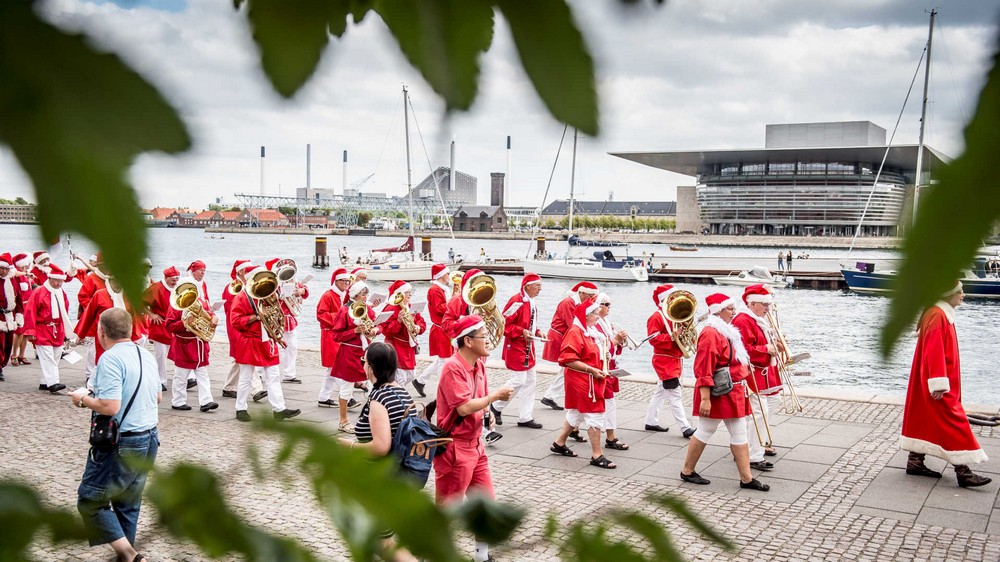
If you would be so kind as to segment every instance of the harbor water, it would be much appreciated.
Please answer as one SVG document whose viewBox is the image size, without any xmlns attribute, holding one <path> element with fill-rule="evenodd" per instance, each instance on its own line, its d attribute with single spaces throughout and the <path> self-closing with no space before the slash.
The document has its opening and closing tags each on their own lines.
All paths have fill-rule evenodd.
<svg viewBox="0 0 1000 562">
<path fill-rule="evenodd" d="M 775 292 L 780 321 L 793 355 L 808 352 L 812 357 L 795 368 L 804 375 L 795 377 L 796 388 L 837 387 L 904 396 L 916 337 L 903 336 L 891 357 L 883 363 L 878 352 L 879 331 L 890 304 L 889 298 L 826 290 L 786 289 Z M 251 258 L 256 265 L 274 257 L 291 257 L 299 265 L 299 277 L 313 275 L 300 326 L 299 342 L 318 347 L 319 331 L 314 308 L 322 292 L 329 287 L 332 269 L 312 270 L 313 238 L 308 236 L 230 233 L 210 235 L 198 229 L 149 229 L 150 257 L 154 263 L 153 278 L 159 280 L 161 271 L 172 265 L 183 271 L 192 260 L 199 259 L 208 265 L 206 280 L 213 300 L 218 300 L 230 280 L 229 275 L 234 259 Z M 1000 303 L 970 300 L 960 308 L 956 324 L 962 353 L 963 401 L 968 404 L 1000 405 L 992 374 L 996 364 L 1000 329 L 995 318 Z M 646 320 L 655 309 L 651 296 L 653 283 L 614 283 L 600 287 L 612 297 L 612 319 L 632 335 L 646 336 Z M 534 242 L 508 240 L 434 239 L 434 258 L 444 261 L 450 249 L 474 263 L 482 251 L 492 258 L 523 258 L 534 251 Z M 35 226 L 1 225 L 2 250 L 14 253 L 49 249 L 54 261 L 62 267 L 68 263 L 68 241 L 49 248 L 39 241 L 39 231 Z M 676 253 L 678 260 L 696 254 L 743 263 L 750 261 L 775 269 L 778 250 L 800 254 L 795 248 L 716 248 Z M 404 231 L 397 237 L 327 236 L 331 264 L 337 260 L 338 249 L 346 246 L 352 263 L 371 249 L 398 245 L 406 239 Z M 555 307 L 575 281 L 546 279 L 539 297 L 541 329 L 545 331 Z M 651 348 L 647 344 L 634 351 L 626 351 L 619 364 L 632 373 L 650 373 Z M 699 315 L 705 311 L 704 296 L 722 291 L 739 300 L 741 288 L 680 284 L 699 299 Z M 497 275 L 500 308 L 519 289 L 520 277 Z M 897 257 L 890 251 L 866 251 L 852 253 L 846 262 L 888 260 Z M 631 254 L 675 255 L 664 245 L 633 245 L 628 249 Z M 845 250 L 808 250 L 810 258 L 847 258 Z M 73 252 L 86 257 L 95 251 L 84 239 L 73 238 Z M 414 301 L 424 301 L 429 282 L 416 282 Z M 565 254 L 567 243 L 548 241 L 547 250 Z M 793 259 L 793 270 L 809 270 L 809 259 Z M 74 301 L 79 282 L 67 285 L 67 291 Z M 385 292 L 390 282 L 373 282 L 376 291 Z M 691 377 L 691 361 L 685 361 L 684 376 Z M 580 248 L 577 252 L 588 256 L 593 249 Z M 426 350 L 426 334 L 417 339 Z M 624 248 L 613 248 L 617 255 Z"/>
</svg>

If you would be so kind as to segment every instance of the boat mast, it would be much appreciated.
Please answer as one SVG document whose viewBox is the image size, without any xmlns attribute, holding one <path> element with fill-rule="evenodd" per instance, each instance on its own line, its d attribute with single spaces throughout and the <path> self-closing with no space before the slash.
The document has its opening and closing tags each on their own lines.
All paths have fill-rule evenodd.
<svg viewBox="0 0 1000 562">
<path fill-rule="evenodd" d="M 577 149 L 578 130 L 574 129 L 572 162 L 571 167 L 571 184 L 569 206 L 569 217 L 567 239 L 572 235 L 574 214 L 574 198 L 575 176 L 575 169 Z"/>
<path fill-rule="evenodd" d="M 412 242 L 411 249 L 411 260 L 415 260 L 415 234 L 414 229 L 412 185 L 409 126 L 408 117 L 409 110 L 408 91 L 404 84 L 403 89 L 404 113 L 404 122 L 407 174 L 407 185 L 409 204 L 408 211 L 409 229 Z"/>
<path fill-rule="evenodd" d="M 920 185 L 922 177 L 922 166 L 924 147 L 926 113 L 928 98 L 929 77 L 931 62 L 931 53 L 934 23 L 937 12 L 935 8 L 930 11 L 930 20 L 925 65 L 925 69 L 923 89 L 923 97 L 920 122 L 917 159 L 916 162 L 916 170 L 913 205 L 913 220 L 916 220 L 920 191 Z"/>
</svg>

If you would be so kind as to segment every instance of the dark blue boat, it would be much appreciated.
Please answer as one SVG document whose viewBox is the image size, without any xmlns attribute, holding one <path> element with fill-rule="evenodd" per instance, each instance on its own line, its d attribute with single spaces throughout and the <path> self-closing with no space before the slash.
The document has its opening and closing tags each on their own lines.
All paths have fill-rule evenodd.
<svg viewBox="0 0 1000 562">
<path fill-rule="evenodd" d="M 568 241 L 569 245 L 574 246 L 605 247 L 614 247 L 627 246 L 628 244 L 623 242 L 619 242 L 598 240 L 591 240 L 581 239 L 576 234 L 569 236 Z"/>
<path fill-rule="evenodd" d="M 843 269 L 841 272 L 850 290 L 857 292 L 877 294 L 890 292 L 892 284 L 896 276 L 895 272 L 874 272 L 871 263 L 858 262 L 856 269 Z M 1000 298 L 1000 278 L 989 276 L 983 266 L 982 260 L 977 260 L 975 271 L 966 270 L 962 279 L 963 290 L 968 298 Z"/>
</svg>

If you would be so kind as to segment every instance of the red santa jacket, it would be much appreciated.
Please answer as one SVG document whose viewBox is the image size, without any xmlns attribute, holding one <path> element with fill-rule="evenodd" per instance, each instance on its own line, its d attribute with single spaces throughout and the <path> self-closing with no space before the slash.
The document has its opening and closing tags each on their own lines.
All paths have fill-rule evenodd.
<svg viewBox="0 0 1000 562">
<path fill-rule="evenodd" d="M 237 339 L 236 331 L 233 329 L 232 322 L 232 317 L 231 310 L 233 301 L 236 296 L 230 292 L 230 285 L 227 285 L 223 290 L 221 298 L 225 317 L 225 326 L 228 342 L 229 340 L 229 356 L 234 358 L 234 346 L 233 342 Z"/>
<path fill-rule="evenodd" d="M 21 300 L 23 304 L 22 313 L 23 315 L 23 309 L 27 304 L 34 290 L 31 276 L 27 273 L 22 275 L 18 275 L 12 279 L 18 288 Z M 24 323 L 23 318 L 19 326 L 15 331 L 16 334 L 24 334 Z"/>
<path fill-rule="evenodd" d="M 393 314 L 379 326 L 381 332 L 385 337 L 386 342 L 393 346 L 396 351 L 399 369 L 407 370 L 414 369 L 416 365 L 415 355 L 419 348 L 415 338 L 426 331 L 426 322 L 421 314 L 412 314 L 414 324 L 419 331 L 411 338 L 408 329 L 399 319 L 399 312 L 401 308 L 392 304 L 387 304 L 382 311 Z"/>
<path fill-rule="evenodd" d="M 598 369 L 602 369 L 602 361 L 599 348 L 596 342 L 577 325 L 571 325 L 562 339 L 562 346 L 558 359 L 558 363 L 565 368 L 565 408 L 570 409 L 575 409 L 582 413 L 601 413 L 605 411 L 605 379 L 596 378 L 582 371 L 577 371 L 565 366 L 570 363 L 579 360 L 587 365 Z"/>
<path fill-rule="evenodd" d="M 265 334 L 262 339 L 262 332 L 263 328 L 257 314 L 258 303 L 244 291 L 240 293 L 234 298 L 231 309 L 232 323 L 235 338 L 230 343 L 233 357 L 238 364 L 262 367 L 276 366 L 279 362 L 278 345 Z"/>
<path fill-rule="evenodd" d="M 47 273 L 36 265 L 33 265 L 30 271 L 30 275 L 33 281 L 34 287 L 40 287 L 46 282 L 48 278 Z"/>
<path fill-rule="evenodd" d="M 90 271 L 83 280 L 77 296 L 78 300 L 78 313 L 81 317 L 84 311 L 92 298 L 97 291 L 106 288 L 106 284 L 103 278 Z"/>
<path fill-rule="evenodd" d="M 746 312 L 742 312 L 733 318 L 732 325 L 740 332 L 744 346 L 749 355 L 751 376 L 747 381 L 750 393 L 759 393 L 766 396 L 780 393 L 782 385 L 775 361 L 767 351 L 767 346 L 769 342 L 767 335 L 754 317 Z"/>
<path fill-rule="evenodd" d="M 622 353 L 623 347 L 613 342 L 615 334 L 610 323 L 603 318 L 599 318 L 596 325 L 600 332 L 604 335 L 609 351 L 609 370 L 613 370 L 617 369 L 617 359 Z M 620 391 L 619 379 L 613 375 L 605 378 L 605 399 L 613 398 L 616 393 Z"/>
<path fill-rule="evenodd" d="M 332 370 L 331 375 L 349 382 L 362 382 L 367 379 L 361 363 L 361 359 L 369 342 L 362 335 L 354 332 L 357 326 L 349 315 L 350 308 L 349 303 L 341 307 L 336 316 L 331 331 L 334 340 L 340 343 L 335 364 Z M 367 305 L 367 315 L 370 320 L 374 320 L 375 314 L 371 307 Z"/>
<path fill-rule="evenodd" d="M 104 311 L 114 307 L 114 302 L 107 288 L 97 291 L 80 317 L 74 330 L 76 335 L 80 340 L 89 337 L 94 338 L 96 355 L 95 360 L 99 360 L 104 351 L 97 338 L 97 327 L 100 316 Z M 131 340 L 136 342 L 143 336 L 141 323 L 137 320 L 137 316 L 132 310 L 130 304 L 126 301 L 125 308 L 133 318 Z"/>
<path fill-rule="evenodd" d="M 683 354 L 671 335 L 673 328 L 673 323 L 666 319 L 661 311 L 657 310 L 647 319 L 647 336 L 656 333 L 660 334 L 649 340 L 653 351 L 652 360 L 652 365 L 657 375 L 660 380 L 669 380 L 681 377 Z"/>
<path fill-rule="evenodd" d="M 332 288 L 322 294 L 317 305 L 316 316 L 321 332 L 320 348 L 321 354 L 321 363 L 323 367 L 332 368 L 335 364 L 336 358 L 340 345 L 334 338 L 332 332 L 336 316 L 339 311 L 343 306 L 343 295 Z"/>
<path fill-rule="evenodd" d="M 163 344 L 170 345 L 173 339 L 171 335 L 167 330 L 165 326 L 166 319 L 172 309 L 170 302 L 172 291 L 165 286 L 162 281 L 157 281 L 148 287 L 144 295 L 144 302 L 148 305 L 147 313 L 159 315 L 162 320 L 158 322 L 149 317 L 148 328 L 148 335 L 150 340 Z"/>
<path fill-rule="evenodd" d="M 559 303 L 551 321 L 547 336 L 547 341 L 544 346 L 542 358 L 547 361 L 554 362 L 558 362 L 562 347 L 562 341 L 568 329 L 572 324 L 574 310 L 578 303 L 572 296 L 568 296 Z"/>
<path fill-rule="evenodd" d="M 470 315 L 470 306 L 464 300 L 460 294 L 456 294 L 447 302 L 446 309 L 442 321 L 442 327 L 449 340 L 449 344 L 454 331 L 454 325 L 460 317 Z"/>
<path fill-rule="evenodd" d="M 448 294 L 441 284 L 434 281 L 428 291 L 427 300 L 428 313 L 431 324 L 429 335 L 429 353 L 433 356 L 443 358 L 449 357 L 455 352 L 449 334 L 444 327 L 444 323 L 448 302 Z"/>
<path fill-rule="evenodd" d="M 64 344 L 66 339 L 65 316 L 61 315 L 59 319 L 53 318 L 52 301 L 52 296 L 47 286 L 43 285 L 33 291 L 31 298 L 25 307 L 25 319 L 24 334 L 35 338 L 34 345 L 39 346 L 58 347 Z M 64 305 L 68 316 L 69 299 L 63 291 Z"/>
<path fill-rule="evenodd" d="M 204 342 L 188 330 L 183 323 L 183 311 L 171 308 L 165 322 L 165 329 L 172 337 L 169 351 L 167 356 L 177 367 L 185 369 L 196 369 L 200 367 L 209 365 L 210 346 L 208 342 Z M 202 298 L 202 305 L 209 313 L 211 317 L 215 317 L 207 303 Z"/>
<path fill-rule="evenodd" d="M 19 282 L 13 278 L 0 278 L 0 332 L 14 332 L 24 324 L 24 304 Z"/>
<path fill-rule="evenodd" d="M 534 367 L 536 363 L 536 356 L 534 340 L 524 338 L 524 331 L 527 330 L 534 335 L 540 337 L 541 333 L 537 328 L 537 305 L 532 306 L 532 301 L 520 292 L 510 298 L 504 308 L 502 313 L 505 319 L 502 356 L 508 369 L 516 371 L 525 371 Z"/>
<path fill-rule="evenodd" d="M 734 351 L 731 355 L 732 346 L 729 340 L 713 325 L 706 325 L 699 334 L 693 369 L 696 380 L 693 401 L 693 416 L 700 416 L 701 387 L 712 387 L 714 383 L 713 374 L 716 369 L 728 368 L 734 384 L 732 391 L 722 396 L 710 396 L 711 406 L 709 419 L 723 419 L 742 418 L 750 413 L 750 405 L 745 386 L 737 383 L 746 379 L 748 375 L 746 366 L 738 361 Z M 730 326 L 731 330 L 738 336 L 738 332 Z"/>
<path fill-rule="evenodd" d="M 295 330 L 299 323 L 297 317 L 292 314 L 284 298 L 281 298 L 281 308 L 285 318 L 285 331 L 290 331 Z M 308 288 L 303 283 L 296 283 L 294 288 L 303 290 L 302 298 L 303 300 L 307 299 L 309 295 Z"/>
</svg>

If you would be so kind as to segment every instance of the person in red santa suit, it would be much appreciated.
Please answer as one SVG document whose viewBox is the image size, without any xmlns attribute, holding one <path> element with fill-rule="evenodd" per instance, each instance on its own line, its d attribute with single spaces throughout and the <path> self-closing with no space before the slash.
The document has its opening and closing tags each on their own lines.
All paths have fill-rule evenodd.
<svg viewBox="0 0 1000 562">
<path fill-rule="evenodd" d="M 764 471 L 768 471 L 774 468 L 774 464 L 765 460 L 765 456 L 775 456 L 777 451 L 768 443 L 770 412 L 770 401 L 767 397 L 778 396 L 782 389 L 782 384 L 778 373 L 776 357 L 779 352 L 777 344 L 772 340 L 771 329 L 767 319 L 768 310 L 773 302 L 773 294 L 764 284 L 755 284 L 745 288 L 742 298 L 748 310 L 737 314 L 731 324 L 739 331 L 750 360 L 750 375 L 747 379 L 752 411 L 747 420 L 750 461 L 751 468 Z"/>
<path fill-rule="evenodd" d="M 24 324 L 23 312 L 24 306 L 18 283 L 11 274 L 13 269 L 13 259 L 9 253 L 5 253 L 0 256 L 0 381 L 5 380 L 3 370 L 11 359 L 14 346 L 15 331 Z"/>
<path fill-rule="evenodd" d="M 319 405 L 330 407 L 337 405 L 331 398 L 331 394 L 337 386 L 333 373 L 340 345 L 334 338 L 333 332 L 336 318 L 348 297 L 348 292 L 350 285 L 350 275 L 345 268 L 338 268 L 331 274 L 331 287 L 322 294 L 317 305 L 316 317 L 321 329 L 320 349 L 322 366 L 329 370 L 324 380 L 318 398 Z M 361 405 L 350 396 L 349 400 Z"/>
<path fill-rule="evenodd" d="M 210 352 L 210 345 L 188 329 L 184 321 L 193 313 L 188 309 L 180 310 L 170 306 L 164 325 L 165 331 L 172 336 L 168 357 L 175 365 L 174 375 L 172 383 L 172 409 L 185 411 L 192 410 L 187 403 L 187 380 L 192 373 L 197 381 L 200 411 L 204 413 L 217 409 L 218 405 L 213 399 L 208 371 Z M 217 326 L 218 318 L 205 301 L 199 298 L 198 302 L 205 313 L 209 314 L 212 328 Z M 176 299 L 176 288 L 170 299 Z"/>
<path fill-rule="evenodd" d="M 76 337 L 73 345 L 80 345 L 88 338 L 94 338 L 94 345 L 88 347 L 88 356 L 93 351 L 95 366 L 105 351 L 97 340 L 97 329 L 100 316 L 104 311 L 113 308 L 118 308 L 128 311 L 134 318 L 138 315 L 133 311 L 124 294 L 122 288 L 113 277 L 109 277 L 107 285 L 104 289 L 97 291 L 80 317 L 74 330 Z M 143 336 L 139 323 L 133 320 L 132 329 L 132 342 L 138 342 Z M 88 373 L 87 384 L 89 388 L 92 383 L 92 375 Z"/>
<path fill-rule="evenodd" d="M 476 314 L 458 318 L 453 325 L 453 341 L 456 351 L 445 363 L 442 369 L 436 395 L 436 418 L 438 426 L 450 432 L 453 442 L 433 459 L 436 501 L 439 505 L 461 501 L 464 497 L 479 494 L 491 499 L 496 498 L 482 434 L 484 414 L 490 405 L 498 400 L 510 400 L 514 390 L 506 387 L 490 392 L 488 388 L 485 361 L 490 353 L 484 320 Z M 474 558 L 476 562 L 491 560 L 487 543 L 476 537 Z"/>
<path fill-rule="evenodd" d="M 72 324 L 69 317 L 69 300 L 62 287 L 66 277 L 65 272 L 55 264 L 49 264 L 46 281 L 34 291 L 24 310 L 25 334 L 33 343 L 37 353 L 41 370 L 41 378 L 39 389 L 54 394 L 67 387 L 59 381 L 59 363 L 67 335 L 71 332 Z"/>
<path fill-rule="evenodd" d="M 700 485 L 710 484 L 709 480 L 702 477 L 694 470 L 708 442 L 717 430 L 720 423 L 724 423 L 730 435 L 730 448 L 736 463 L 740 478 L 740 488 L 767 492 L 771 487 L 754 478 L 750 468 L 746 417 L 750 409 L 745 379 L 749 376 L 747 368 L 750 360 L 738 330 L 730 324 L 736 313 L 735 301 L 723 293 L 715 293 L 705 298 L 709 312 L 698 338 L 694 366 L 695 384 L 693 414 L 699 417 L 697 430 L 691 438 L 680 477 L 684 481 Z M 732 381 L 732 385 L 725 385 L 721 377 L 725 376 Z M 719 396 L 711 395 L 716 388 Z M 716 382 L 723 383 L 716 387 Z M 718 370 L 719 377 L 714 376 Z"/>
<path fill-rule="evenodd" d="M 190 276 L 198 287 L 199 293 L 199 297 L 203 299 L 211 305 L 211 300 L 208 292 L 207 285 L 204 279 L 207 268 L 206 264 L 200 260 L 195 260 L 190 263 L 186 271 Z"/>
<path fill-rule="evenodd" d="M 576 457 L 576 453 L 565 444 L 572 432 L 582 429 L 586 429 L 591 445 L 592 452 L 590 465 L 612 470 L 618 466 L 604 456 L 600 440 L 604 428 L 606 379 L 609 374 L 605 368 L 601 346 L 605 337 L 596 326 L 599 315 L 600 305 L 595 297 L 582 302 L 575 308 L 573 321 L 563 337 L 559 363 L 564 369 L 566 417 L 562 429 L 550 448 L 552 452 L 563 456 Z"/>
<path fill-rule="evenodd" d="M 234 358 L 240 366 L 240 371 L 235 408 L 237 421 L 251 421 L 247 403 L 251 388 L 251 381 L 257 368 L 261 369 L 268 393 L 267 397 L 272 408 L 274 419 L 280 421 L 299 415 L 301 410 L 286 408 L 278 370 L 278 349 L 282 344 L 281 340 L 275 341 L 263 327 L 258 312 L 262 305 L 261 301 L 251 296 L 248 290 L 243 290 L 235 296 L 231 310 L 234 339 L 230 342 L 234 349 Z M 257 267 L 246 275 L 247 280 L 252 280 L 255 275 L 267 271 L 262 267 Z"/>
<path fill-rule="evenodd" d="M 696 432 L 686 417 L 680 386 L 680 379 L 683 361 L 683 353 L 674 339 L 674 325 L 665 315 L 662 307 L 674 289 L 673 285 L 665 284 L 655 288 L 653 292 L 653 301 L 656 309 L 647 320 L 647 336 L 653 336 L 649 341 L 653 350 L 652 366 L 660 382 L 655 388 L 648 405 L 645 423 L 645 430 L 650 431 L 665 432 L 670 429 L 659 424 L 659 413 L 665 401 L 668 403 L 672 414 L 684 438 L 689 438 Z"/>
<path fill-rule="evenodd" d="M 178 285 L 180 274 L 176 267 L 171 266 L 163 271 L 163 277 L 161 281 L 155 282 L 148 287 L 144 295 L 144 301 L 147 305 L 146 314 L 149 320 L 148 338 L 152 341 L 161 385 L 161 391 L 166 391 L 167 373 L 167 358 L 173 338 L 171 334 L 166 330 L 165 321 L 172 308 L 170 303 L 174 288 Z"/>
<path fill-rule="evenodd" d="M 566 332 L 573 322 L 575 308 L 582 302 L 596 297 L 599 291 L 593 282 L 579 282 L 568 292 L 567 297 L 560 301 L 551 321 L 542 357 L 545 361 L 557 362 L 562 349 L 562 340 Z M 556 399 L 564 394 L 564 379 L 563 372 L 561 369 L 543 395 L 541 403 L 555 410 L 561 410 L 564 408 L 558 405 Z"/>
<path fill-rule="evenodd" d="M 977 487 L 990 484 L 991 478 L 973 473 L 968 464 L 987 462 L 988 458 L 973 433 L 961 400 L 961 375 L 959 349 L 955 324 L 957 307 L 963 303 L 965 295 L 959 281 L 954 287 L 943 295 L 941 300 L 924 312 L 918 323 L 918 337 L 913 359 L 904 408 L 900 447 L 909 452 L 906 473 L 912 475 L 942 478 L 942 473 L 925 466 L 925 456 L 929 455 L 943 459 L 954 466 L 958 485 L 962 487 Z"/>
<path fill-rule="evenodd" d="M 608 354 L 608 375 L 605 380 L 605 413 L 604 417 L 605 447 L 616 450 L 628 450 L 629 446 L 616 436 L 617 422 L 616 394 L 620 391 L 620 387 L 618 377 L 610 373 L 617 369 L 617 359 L 621 354 L 628 337 L 627 332 L 613 324 L 610 318 L 610 312 L 612 303 L 609 295 L 603 292 L 598 294 L 597 301 L 599 305 L 597 322 L 595 326 L 601 333 L 604 338 L 600 349 Z"/>
<path fill-rule="evenodd" d="M 237 336 L 232 324 L 231 310 L 233 301 L 238 294 L 245 289 L 246 280 L 245 273 L 255 267 L 248 259 L 236 259 L 231 272 L 232 283 L 226 285 L 221 296 L 225 318 L 226 333 L 229 344 L 229 356 L 234 359 L 221 395 L 225 398 L 236 398 L 240 369 L 235 359 L 235 348 L 233 344 Z M 261 370 L 255 369 L 252 377 L 250 390 L 254 402 L 258 402 L 267 396 L 267 391 L 263 389 Z M 188 388 L 192 387 L 189 380 Z"/>
<path fill-rule="evenodd" d="M 418 348 L 417 337 L 426 331 L 426 322 L 421 314 L 410 312 L 412 292 L 412 286 L 406 282 L 397 280 L 390 287 L 386 306 L 383 308 L 383 312 L 392 314 L 379 327 L 387 342 L 395 348 L 397 357 L 396 383 L 405 388 L 407 384 L 415 380 L 416 354 Z M 404 310 L 409 311 L 415 330 L 413 334 L 403 322 L 400 317 Z"/>
<path fill-rule="evenodd" d="M 368 346 L 377 334 L 377 329 L 367 330 L 363 325 L 365 316 L 373 324 L 375 317 L 374 311 L 367 303 L 369 292 L 365 281 L 354 281 L 348 290 L 349 301 L 337 312 L 331 332 L 333 340 L 340 344 L 334 366 L 331 372 L 332 385 L 331 393 L 335 391 L 338 395 L 339 417 L 339 430 L 346 433 L 353 433 L 354 429 L 348 422 L 347 411 L 353 400 L 354 383 L 364 382 L 367 378 L 361 361 Z M 350 314 L 352 306 L 365 306 L 365 315 L 356 320 Z"/>
<path fill-rule="evenodd" d="M 299 303 L 309 297 L 308 289 L 305 284 L 293 279 L 281 284 L 279 290 L 281 309 L 285 319 L 285 327 L 282 339 L 286 345 L 279 350 L 279 370 L 283 383 L 301 384 L 302 380 L 297 377 L 297 328 L 299 323 L 296 312 L 288 305 L 291 300 L 296 299 Z M 265 266 L 277 275 L 281 269 L 296 267 L 293 260 L 275 258 L 266 262 Z"/>
<path fill-rule="evenodd" d="M 463 291 L 470 281 L 477 277 L 485 274 L 480 269 L 470 269 L 463 274 L 459 289 L 447 302 L 444 314 L 442 318 L 442 328 L 444 332 L 450 334 L 454 333 L 455 324 L 461 317 L 471 315 L 472 313 L 472 307 L 463 299 Z"/>
<path fill-rule="evenodd" d="M 426 396 L 424 389 L 431 378 L 438 375 L 445 362 L 453 353 L 453 348 L 449 337 L 443 326 L 448 301 L 452 298 L 453 290 L 450 271 L 444 263 L 433 264 L 431 271 L 432 277 L 431 285 L 427 294 L 427 307 L 431 325 L 429 332 L 429 353 L 433 358 L 431 362 L 415 380 L 413 384 L 418 394 L 422 397 Z"/>
<path fill-rule="evenodd" d="M 81 283 L 81 287 L 77 295 L 78 305 L 78 315 L 82 315 L 87 306 L 97 291 L 106 287 L 107 274 L 103 269 L 103 256 L 99 252 L 94 258 L 96 265 L 91 269 L 87 271 Z"/>
<path fill-rule="evenodd" d="M 17 286 L 22 302 L 26 304 L 30 298 L 34 288 L 29 271 L 32 263 L 31 256 L 22 253 L 13 256 L 11 278 Z M 21 322 L 14 331 L 10 362 L 11 366 L 22 365 L 30 365 L 31 363 L 25 356 L 28 339 L 24 334 L 23 317 Z"/>
<path fill-rule="evenodd" d="M 30 273 L 32 277 L 34 286 L 38 287 L 44 284 L 47 279 L 51 264 L 50 256 L 47 252 L 41 251 L 32 253 L 32 267 Z"/>
<path fill-rule="evenodd" d="M 542 424 L 534 420 L 533 415 L 537 374 L 535 368 L 536 363 L 535 340 L 544 337 L 538 327 L 538 307 L 534 299 L 541 292 L 542 280 L 537 274 L 528 273 L 522 279 L 520 292 L 510 297 L 502 312 L 504 319 L 504 338 L 502 355 L 506 368 L 512 371 L 512 375 L 505 385 L 513 389 L 513 396 L 520 397 L 517 426 L 541 430 Z M 501 400 L 490 406 L 496 425 L 502 425 L 502 413 L 508 404 L 507 400 Z"/>
</svg>

